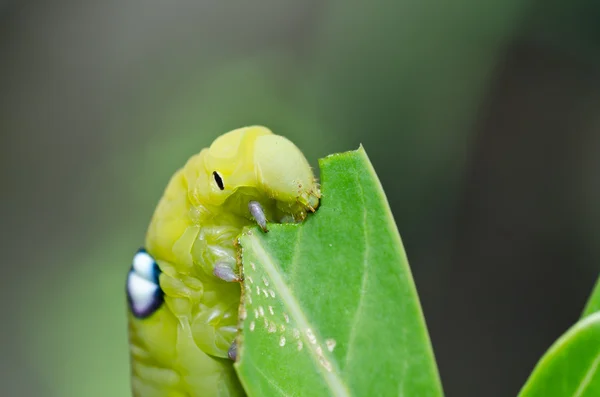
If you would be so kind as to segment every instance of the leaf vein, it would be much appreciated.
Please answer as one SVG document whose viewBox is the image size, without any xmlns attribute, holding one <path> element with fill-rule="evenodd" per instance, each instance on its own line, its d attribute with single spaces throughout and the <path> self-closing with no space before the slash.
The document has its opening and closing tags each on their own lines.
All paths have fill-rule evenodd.
<svg viewBox="0 0 600 397">
<path fill-rule="evenodd" d="M 279 394 L 285 397 L 288 397 L 288 394 L 277 384 L 273 381 L 255 364 L 253 364 L 253 368 L 266 380 L 268 384 L 274 388 Z M 250 359 L 246 359 L 250 362 L 254 363 L 254 361 Z"/>
<path fill-rule="evenodd" d="M 600 363 L 600 351 L 596 356 L 590 367 L 586 373 L 584 377 L 580 383 L 573 397 L 578 397 L 582 396 L 585 390 L 588 386 L 597 370 Z"/>
</svg>

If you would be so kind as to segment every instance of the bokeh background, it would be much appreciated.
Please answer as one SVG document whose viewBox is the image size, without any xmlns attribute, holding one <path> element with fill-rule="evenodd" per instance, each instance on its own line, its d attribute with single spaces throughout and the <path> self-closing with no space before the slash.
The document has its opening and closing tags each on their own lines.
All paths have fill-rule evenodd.
<svg viewBox="0 0 600 397">
<path fill-rule="evenodd" d="M 88 397 L 129 396 L 124 281 L 132 253 L 142 243 L 147 223 L 171 173 L 221 133 L 246 124 L 263 124 L 295 141 L 315 166 L 319 157 L 364 145 L 382 180 L 411 262 L 447 396 L 514 396 L 545 349 L 576 320 L 598 274 L 600 227 L 600 7 L 596 1 L 460 0 L 452 2 L 429 0 L 384 1 L 324 0 L 187 1 L 129 0 L 84 1 L 78 0 L 0 1 L 0 173 L 1 177 L 0 396 Z"/>
</svg>

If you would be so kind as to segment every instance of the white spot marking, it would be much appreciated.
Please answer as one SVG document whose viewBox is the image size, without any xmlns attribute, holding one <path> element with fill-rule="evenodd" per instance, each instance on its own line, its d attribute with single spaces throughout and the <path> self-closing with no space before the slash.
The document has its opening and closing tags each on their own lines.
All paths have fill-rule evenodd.
<svg viewBox="0 0 600 397">
<path fill-rule="evenodd" d="M 280 325 L 280 330 L 281 332 L 285 332 L 285 325 L 281 324 L 283 325 Z"/>
<path fill-rule="evenodd" d="M 262 306 L 259 306 L 259 310 L 258 308 L 260 315 L 260 316 L 264 316 L 265 312 L 264 314 L 264 310 Z"/>
<path fill-rule="evenodd" d="M 269 282 L 266 277 L 264 277 L 263 275 L 262 280 L 265 285 L 266 286 L 268 287 L 269 286 Z"/>
<path fill-rule="evenodd" d="M 297 345 L 298 352 L 299 351 L 301 351 L 303 347 L 303 345 L 302 341 L 298 340 Z"/>
<path fill-rule="evenodd" d="M 160 288 L 155 284 L 147 280 L 134 272 L 130 272 L 127 281 L 127 287 L 132 303 L 133 308 L 137 312 L 148 310 L 155 301 L 155 297 L 156 291 Z"/>
<path fill-rule="evenodd" d="M 279 346 L 281 347 L 285 346 L 286 340 L 287 339 L 283 336 L 280 337 Z"/>
<path fill-rule="evenodd" d="M 272 306 L 268 306 L 268 309 L 272 316 L 273 314 L 274 316 L 274 311 Z"/>
<path fill-rule="evenodd" d="M 260 294 L 260 288 L 257 284 L 256 289 L 256 291 L 259 296 Z"/>
<path fill-rule="evenodd" d="M 267 297 L 268 299 L 269 295 L 266 289 L 263 289 L 262 291 L 266 298 Z"/>
<path fill-rule="evenodd" d="M 254 270 L 255 272 L 256 268 L 256 267 L 254 263 L 252 262 L 250 262 L 250 263 L 252 270 Z"/>
<path fill-rule="evenodd" d="M 275 292 L 273 290 L 269 290 L 269 293 L 272 298 L 275 298 Z"/>
<path fill-rule="evenodd" d="M 287 313 L 284 313 L 284 318 L 286 323 L 289 323 L 289 317 Z"/>
<path fill-rule="evenodd" d="M 308 339 L 311 344 L 316 344 L 316 336 L 315 336 L 310 328 L 307 328 L 305 332 Z"/>
<path fill-rule="evenodd" d="M 300 337 L 300 333 L 298 329 L 293 329 L 293 335 L 295 339 L 298 339 Z"/>
<path fill-rule="evenodd" d="M 254 309 L 254 314 L 255 318 L 259 318 L 259 313 L 257 309 Z"/>
<path fill-rule="evenodd" d="M 329 361 L 324 357 L 322 348 L 318 345 L 315 350 L 319 359 L 319 363 L 329 372 L 331 372 L 332 368 L 332 367 Z"/>
<path fill-rule="evenodd" d="M 249 283 L 253 284 L 254 283 L 252 278 L 251 276 L 247 276 L 246 278 L 249 282 Z"/>
<path fill-rule="evenodd" d="M 329 372 L 333 371 L 332 370 L 332 367 L 329 361 L 322 357 L 320 357 L 319 361 L 322 366 Z"/>
<path fill-rule="evenodd" d="M 268 330 L 269 333 L 273 333 L 276 332 L 276 326 L 274 322 L 270 322 Z"/>
<path fill-rule="evenodd" d="M 332 352 L 334 349 L 336 345 L 336 341 L 333 339 L 327 339 L 325 343 L 326 343 L 327 348 L 329 352 Z"/>
<path fill-rule="evenodd" d="M 154 261 L 152 257 L 148 253 L 144 252 L 139 252 L 134 255 L 133 261 L 133 268 L 135 273 L 148 281 L 153 281 L 154 277 Z"/>
<path fill-rule="evenodd" d="M 251 322 L 249 327 L 250 331 L 254 331 L 255 327 L 255 322 L 253 321 Z"/>
</svg>

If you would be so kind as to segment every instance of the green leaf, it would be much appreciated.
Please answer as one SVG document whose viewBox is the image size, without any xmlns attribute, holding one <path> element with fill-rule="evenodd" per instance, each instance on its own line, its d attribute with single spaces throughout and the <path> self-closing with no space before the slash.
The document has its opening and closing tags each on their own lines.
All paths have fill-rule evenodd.
<svg viewBox="0 0 600 397">
<path fill-rule="evenodd" d="M 599 278 L 591 295 L 587 303 L 583 313 L 582 318 L 587 316 L 595 312 L 600 311 L 600 278 Z"/>
<path fill-rule="evenodd" d="M 553 345 L 538 363 L 531 376 L 521 391 L 518 397 L 595 397 L 600 396 L 600 312 L 596 312 L 579 321 L 560 338 Z"/>
<path fill-rule="evenodd" d="M 333 155 L 320 160 L 323 195 L 320 208 L 301 225 L 270 225 L 270 233 L 263 233 L 254 227 L 240 237 L 245 278 L 242 316 L 242 332 L 236 369 L 249 396 L 422 396 L 435 397 L 443 394 L 421 307 L 401 240 L 383 190 L 368 157 L 361 146 L 357 151 Z"/>
</svg>

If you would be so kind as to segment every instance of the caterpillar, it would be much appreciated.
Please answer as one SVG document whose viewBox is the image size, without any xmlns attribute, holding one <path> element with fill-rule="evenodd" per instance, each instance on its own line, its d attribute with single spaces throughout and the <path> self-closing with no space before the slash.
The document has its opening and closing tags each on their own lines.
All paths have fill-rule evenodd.
<svg viewBox="0 0 600 397">
<path fill-rule="evenodd" d="M 312 170 L 303 154 L 292 142 L 262 126 L 251 126 L 231 131 L 217 138 L 211 145 L 189 159 L 185 165 L 172 176 L 152 217 L 147 232 L 144 246 L 135 253 L 126 280 L 132 392 L 137 397 L 232 396 L 242 393 L 233 368 L 236 352 L 235 338 L 238 331 L 238 313 L 241 289 L 236 240 L 244 227 L 258 224 L 264 232 L 268 232 L 268 222 L 300 222 L 317 209 L 320 197 L 319 187 Z"/>
</svg>

